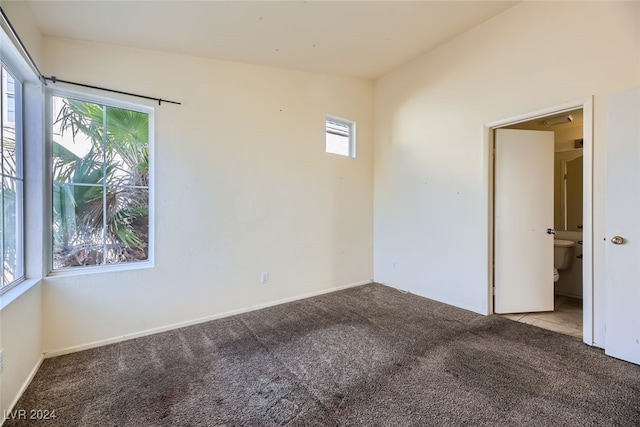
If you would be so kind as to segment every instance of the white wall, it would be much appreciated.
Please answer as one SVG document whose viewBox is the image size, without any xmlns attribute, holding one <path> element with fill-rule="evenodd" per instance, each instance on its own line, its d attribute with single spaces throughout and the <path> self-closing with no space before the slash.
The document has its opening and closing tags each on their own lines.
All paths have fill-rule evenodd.
<svg viewBox="0 0 640 427">
<path fill-rule="evenodd" d="M 524 2 L 377 81 L 375 88 L 375 238 L 375 279 L 438 300 L 481 313 L 488 312 L 488 160 L 482 127 L 492 122 L 594 96 L 594 256 L 596 340 L 604 339 L 604 275 L 604 206 L 606 97 L 609 93 L 640 85 L 640 2 Z"/>
<path fill-rule="evenodd" d="M 3 350 L 3 370 L 0 383 L 0 404 L 3 411 L 10 408 L 26 386 L 42 359 L 41 334 L 41 297 L 40 286 L 36 285 L 29 290 L 12 303 L 0 311 L 1 343 Z"/>
<path fill-rule="evenodd" d="M 65 79 L 180 101 L 182 105 L 147 103 L 156 106 L 155 177 L 155 267 L 151 269 L 45 278 L 43 285 L 43 345 L 45 352 L 56 353 L 165 327 L 367 281 L 373 277 L 373 214 L 372 81 L 337 77 L 82 42 L 44 38 L 43 73 Z M 357 121 L 358 140 L 356 160 L 324 153 L 324 130 L 326 113 Z M 262 271 L 269 271 L 269 284 L 259 284 Z"/>
</svg>

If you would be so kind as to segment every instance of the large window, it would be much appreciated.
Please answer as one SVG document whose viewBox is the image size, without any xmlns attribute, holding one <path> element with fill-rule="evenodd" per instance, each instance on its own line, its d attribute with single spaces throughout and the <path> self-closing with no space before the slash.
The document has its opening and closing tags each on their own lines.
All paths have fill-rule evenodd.
<svg viewBox="0 0 640 427">
<path fill-rule="evenodd" d="M 52 95 L 51 99 L 52 113 L 51 153 L 52 191 L 52 268 L 57 270 L 90 266 L 109 265 L 139 262 L 149 260 L 150 236 L 150 139 L 151 135 L 150 112 L 138 111 L 62 96 Z"/>
<path fill-rule="evenodd" d="M 2 256 L 3 272 L 0 283 L 0 290 L 6 289 L 24 278 L 24 251 L 23 216 L 24 196 L 23 192 L 24 184 L 22 153 L 21 111 L 17 106 L 16 101 L 20 99 L 21 83 L 2 64 L 1 71 L 1 95 L 0 100 L 2 107 L 0 135 L 2 156 L 1 160 L 2 192 L 1 196 L 0 243 L 2 247 Z"/>
</svg>

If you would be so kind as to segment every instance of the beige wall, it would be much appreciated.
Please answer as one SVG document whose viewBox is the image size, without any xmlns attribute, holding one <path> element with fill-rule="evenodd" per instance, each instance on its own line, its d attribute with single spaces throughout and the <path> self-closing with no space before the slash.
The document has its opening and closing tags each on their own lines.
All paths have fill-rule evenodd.
<svg viewBox="0 0 640 427">
<path fill-rule="evenodd" d="M 1 345 L 3 349 L 3 371 L 0 377 L 0 402 L 2 410 L 7 410 L 15 401 L 26 385 L 26 381 L 32 376 L 42 359 L 41 334 L 41 298 L 40 285 L 36 285 L 30 289 L 19 298 L 0 312 Z"/>
<path fill-rule="evenodd" d="M 42 56 L 42 38 L 40 32 L 33 19 L 27 2 L 19 0 L 0 0 L 0 5 L 10 20 L 21 40 L 27 48 L 34 61 L 39 64 Z"/>
<path fill-rule="evenodd" d="M 432 298 L 482 313 L 489 310 L 488 273 L 489 212 L 488 197 L 489 150 L 484 137 L 484 126 L 501 120 L 594 96 L 594 255 L 596 340 L 603 344 L 604 332 L 604 206 L 606 99 L 608 94 L 640 85 L 640 2 L 524 2 L 377 81 L 375 89 L 375 279 Z"/>
<path fill-rule="evenodd" d="M 45 39 L 43 73 L 61 78 L 179 101 L 182 105 L 147 103 L 156 107 L 155 174 L 155 267 L 150 269 L 46 278 L 43 285 L 43 346 L 46 353 L 88 346 L 179 324 L 303 296 L 369 280 L 372 273 L 372 101 L 373 85 L 369 81 L 292 71 L 67 40 Z M 324 153 L 326 113 L 357 121 L 357 159 Z M 262 271 L 269 272 L 269 284 L 260 285 Z"/>
<path fill-rule="evenodd" d="M 575 149 L 575 140 L 583 138 L 583 131 L 582 122 L 581 122 L 575 126 L 569 127 L 565 127 L 561 129 L 554 131 L 555 151 L 561 151 Z"/>
</svg>

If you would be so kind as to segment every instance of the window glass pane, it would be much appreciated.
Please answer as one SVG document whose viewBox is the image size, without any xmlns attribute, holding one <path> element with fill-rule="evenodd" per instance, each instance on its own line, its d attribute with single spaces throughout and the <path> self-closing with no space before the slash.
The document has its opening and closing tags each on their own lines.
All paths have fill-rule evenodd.
<svg viewBox="0 0 640 427">
<path fill-rule="evenodd" d="M 7 123 L 15 124 L 15 96 L 12 94 L 8 94 L 6 98 L 7 106 Z"/>
<path fill-rule="evenodd" d="M 103 263 L 103 187 L 99 186 L 74 185 L 70 184 L 54 184 L 53 191 L 53 260 L 54 268 L 61 268 L 88 265 L 98 265 Z"/>
<path fill-rule="evenodd" d="M 13 127 L 3 126 L 2 131 L 2 174 L 6 176 L 10 176 L 14 177 L 18 176 L 18 156 L 15 138 L 15 130 Z"/>
<path fill-rule="evenodd" d="M 353 128 L 354 124 L 352 122 L 342 121 L 336 118 L 331 118 L 326 120 L 326 152 L 328 153 L 346 156 L 353 156 L 353 150 L 352 145 L 354 141 Z"/>
<path fill-rule="evenodd" d="M 22 224 L 22 215 L 23 183 L 19 180 L 12 178 L 2 178 L 2 228 L 0 232 L 2 236 L 3 250 L 3 284 L 8 284 L 23 277 Z"/>
<path fill-rule="evenodd" d="M 2 154 L 3 158 L 2 165 L 2 171 L 3 175 L 18 176 L 18 153 L 16 149 L 15 113 L 15 100 L 13 94 L 9 95 L 7 91 L 7 84 L 14 81 L 13 77 L 3 68 L 2 71 L 2 105 L 3 109 L 2 122 Z M 7 108 L 11 105 L 13 105 L 12 120 L 8 120 Z M 11 85 L 14 87 L 15 83 Z"/>
<path fill-rule="evenodd" d="M 103 112 L 102 105 L 57 97 L 53 96 L 53 144 L 52 148 L 53 158 L 52 166 L 54 182 L 97 184 L 103 185 L 103 167 L 105 163 L 105 156 L 102 132 L 103 126 Z"/>
<path fill-rule="evenodd" d="M 149 115 L 145 113 L 60 97 L 53 97 L 53 107 L 54 113 L 52 158 L 54 214 L 54 269 L 99 264 L 111 264 L 148 260 L 149 219 Z"/>
<path fill-rule="evenodd" d="M 327 133 L 326 140 L 326 151 L 329 153 L 337 154 L 345 156 L 349 155 L 349 136 L 342 136 L 334 134 Z"/>
<path fill-rule="evenodd" d="M 118 186 L 148 186 L 148 148 L 149 128 L 148 115 L 140 112 L 111 107 L 106 107 L 107 127 L 107 145 L 106 149 L 108 162 L 108 184 Z"/>
<path fill-rule="evenodd" d="M 2 254 L 3 273 L 0 286 L 5 287 L 24 278 L 23 223 L 23 203 L 24 197 L 23 190 L 21 157 L 22 149 L 22 142 L 16 128 L 16 124 L 20 125 L 21 121 L 16 111 L 16 91 L 21 84 L 2 66 L 0 90 L 2 113 L 0 117 L 1 174 L 0 211 L 0 250 Z"/>
<path fill-rule="evenodd" d="M 149 225 L 149 192 L 147 188 L 131 187 L 113 187 L 109 189 L 107 199 L 109 216 L 108 221 L 108 238 L 107 263 L 113 263 L 143 261 L 148 259 Z"/>
</svg>

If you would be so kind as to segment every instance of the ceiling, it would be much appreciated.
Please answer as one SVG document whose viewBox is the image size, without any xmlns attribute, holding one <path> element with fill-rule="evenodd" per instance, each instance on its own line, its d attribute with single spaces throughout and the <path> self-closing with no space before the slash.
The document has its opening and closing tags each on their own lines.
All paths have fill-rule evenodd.
<svg viewBox="0 0 640 427">
<path fill-rule="evenodd" d="M 378 78 L 515 5 L 520 1 L 245 1 L 94 1 L 26 0 L 35 21 L 43 35 L 105 43 L 291 69 L 372 79 Z"/>
</svg>

